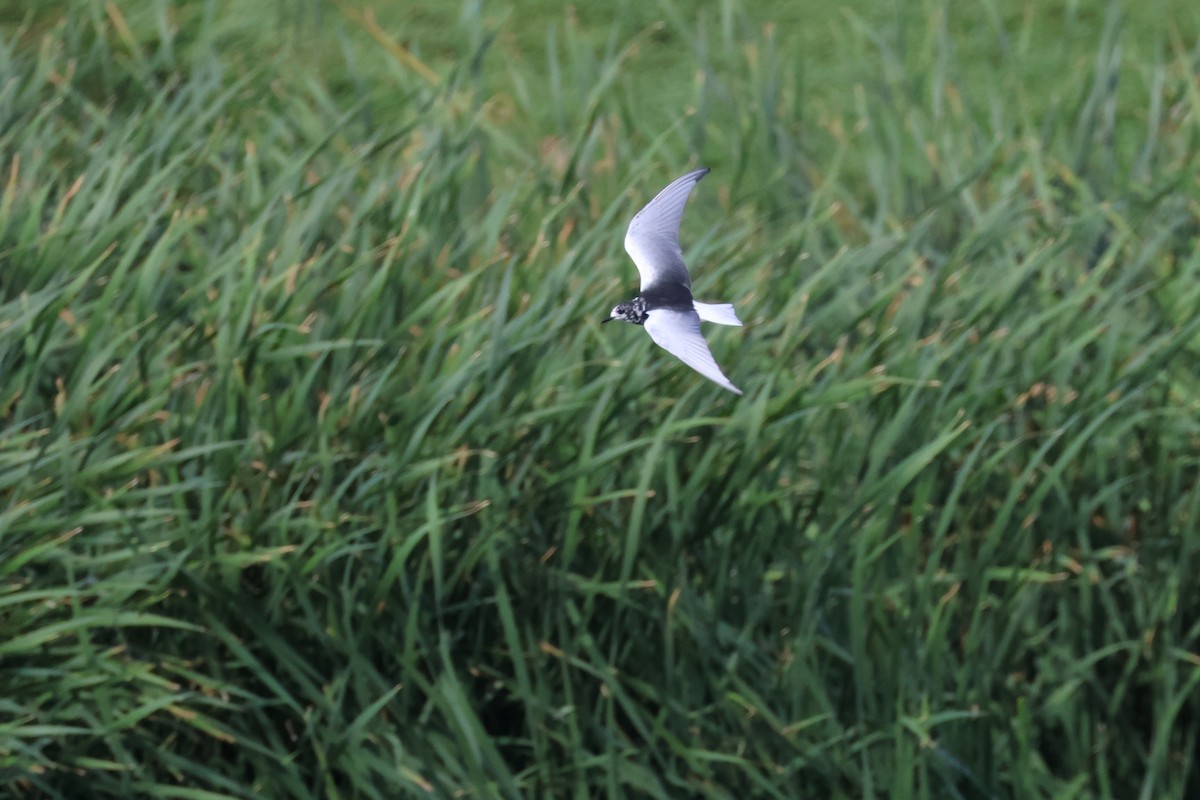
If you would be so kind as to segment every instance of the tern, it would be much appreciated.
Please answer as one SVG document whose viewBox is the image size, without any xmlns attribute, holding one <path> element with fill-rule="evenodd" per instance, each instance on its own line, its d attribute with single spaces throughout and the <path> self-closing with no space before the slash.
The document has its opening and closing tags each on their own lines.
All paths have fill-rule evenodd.
<svg viewBox="0 0 1200 800">
<path fill-rule="evenodd" d="M 713 382 L 738 395 L 744 394 L 725 375 L 714 359 L 701 332 L 701 320 L 723 325 L 742 326 L 732 304 L 711 304 L 694 301 L 689 272 L 683 257 L 678 238 L 680 223 L 687 200 L 695 184 L 709 172 L 709 168 L 699 168 L 673 181 L 635 215 L 628 228 L 624 242 L 625 249 L 635 263 L 641 279 L 639 294 L 630 301 L 614 307 L 605 322 L 616 320 L 642 325 L 655 343 Z"/>
</svg>

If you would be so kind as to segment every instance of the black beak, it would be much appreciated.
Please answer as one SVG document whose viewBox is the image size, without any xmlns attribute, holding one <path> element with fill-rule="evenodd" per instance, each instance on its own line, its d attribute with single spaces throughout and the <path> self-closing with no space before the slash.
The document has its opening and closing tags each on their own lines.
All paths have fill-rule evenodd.
<svg viewBox="0 0 1200 800">
<path fill-rule="evenodd" d="M 610 317 L 606 318 L 601 321 L 601 325 L 602 324 L 609 322 L 616 318 L 610 316 Z"/>
</svg>

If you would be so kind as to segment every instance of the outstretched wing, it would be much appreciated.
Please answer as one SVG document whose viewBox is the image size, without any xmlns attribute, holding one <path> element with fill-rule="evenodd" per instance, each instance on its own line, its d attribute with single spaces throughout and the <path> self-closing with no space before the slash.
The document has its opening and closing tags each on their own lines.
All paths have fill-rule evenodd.
<svg viewBox="0 0 1200 800">
<path fill-rule="evenodd" d="M 680 177 L 665 188 L 635 215 L 628 228 L 624 243 L 625 248 L 635 263 L 641 277 L 641 288 L 643 292 L 650 286 L 661 282 L 678 283 L 690 288 L 690 277 L 681 252 L 678 237 L 680 223 L 687 200 L 694 185 L 709 172 L 709 168 L 700 168 Z"/>
<path fill-rule="evenodd" d="M 650 310 L 644 326 L 654 342 L 707 378 L 738 395 L 743 393 L 724 374 L 713 357 L 701 333 L 700 318 L 696 312 L 690 309 L 685 311 L 663 308 Z"/>
</svg>

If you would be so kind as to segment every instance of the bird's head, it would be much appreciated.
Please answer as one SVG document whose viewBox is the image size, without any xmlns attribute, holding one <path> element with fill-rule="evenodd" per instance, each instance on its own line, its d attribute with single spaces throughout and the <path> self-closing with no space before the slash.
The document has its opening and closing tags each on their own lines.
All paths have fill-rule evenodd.
<svg viewBox="0 0 1200 800">
<path fill-rule="evenodd" d="M 606 322 L 617 320 L 640 325 L 644 323 L 646 316 L 644 304 L 639 304 L 636 300 L 632 302 L 618 304 L 612 310 L 609 317 L 601 322 Z"/>
</svg>

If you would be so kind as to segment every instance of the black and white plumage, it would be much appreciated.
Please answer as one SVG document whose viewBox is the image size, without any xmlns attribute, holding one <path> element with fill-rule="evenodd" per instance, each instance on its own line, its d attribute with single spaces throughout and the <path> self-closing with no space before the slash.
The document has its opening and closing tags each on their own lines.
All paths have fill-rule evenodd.
<svg viewBox="0 0 1200 800">
<path fill-rule="evenodd" d="M 680 248 L 678 233 L 686 202 L 694 185 L 710 171 L 701 167 L 673 181 L 635 215 L 626 234 L 624 246 L 636 265 L 641 278 L 640 293 L 631 301 L 617 305 L 606 322 L 615 319 L 643 326 L 654 342 L 708 379 L 737 394 L 743 394 L 725 375 L 714 359 L 701 332 L 700 320 L 739 327 L 741 323 L 731 304 L 711 304 L 696 302 L 692 296 L 690 276 Z"/>
</svg>

